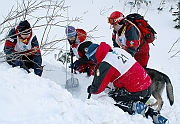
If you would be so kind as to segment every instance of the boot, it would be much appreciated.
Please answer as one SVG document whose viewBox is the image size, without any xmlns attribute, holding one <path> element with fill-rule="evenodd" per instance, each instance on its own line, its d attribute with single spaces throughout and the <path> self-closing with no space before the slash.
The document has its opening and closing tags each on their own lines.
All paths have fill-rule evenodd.
<svg viewBox="0 0 180 124">
<path fill-rule="evenodd" d="M 167 119 L 159 114 L 157 115 L 153 115 L 153 122 L 156 124 L 165 124 L 167 121 Z"/>
<path fill-rule="evenodd" d="M 123 112 L 127 112 L 131 115 L 136 113 L 141 114 L 144 116 L 145 116 L 145 112 L 147 111 L 148 106 L 143 103 L 139 101 L 134 102 L 132 101 L 121 101 L 115 104 L 115 106 L 117 106 L 123 110 L 125 111 Z"/>
<path fill-rule="evenodd" d="M 145 115 L 148 119 L 148 115 L 153 119 L 153 123 L 158 124 L 167 124 L 165 123 L 169 120 L 159 114 L 158 112 L 154 111 L 155 110 L 149 107 L 148 111 L 145 113 Z"/>
<path fill-rule="evenodd" d="M 142 115 L 145 116 L 146 111 L 147 113 L 148 107 L 148 106 L 143 103 L 139 101 L 137 101 L 133 103 L 133 109 L 132 107 L 133 111 L 136 111 L 134 112 Z"/>
</svg>

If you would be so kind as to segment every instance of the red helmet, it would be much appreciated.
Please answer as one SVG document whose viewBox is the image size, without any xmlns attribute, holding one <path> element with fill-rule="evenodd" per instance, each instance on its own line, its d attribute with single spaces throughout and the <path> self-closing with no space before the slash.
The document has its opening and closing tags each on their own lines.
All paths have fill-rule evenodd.
<svg viewBox="0 0 180 124">
<path fill-rule="evenodd" d="M 123 18 L 124 20 L 124 16 L 121 12 L 117 11 L 113 11 L 115 12 L 111 13 L 110 17 L 108 17 L 108 23 L 111 23 L 109 24 L 114 25 L 121 21 Z"/>
</svg>

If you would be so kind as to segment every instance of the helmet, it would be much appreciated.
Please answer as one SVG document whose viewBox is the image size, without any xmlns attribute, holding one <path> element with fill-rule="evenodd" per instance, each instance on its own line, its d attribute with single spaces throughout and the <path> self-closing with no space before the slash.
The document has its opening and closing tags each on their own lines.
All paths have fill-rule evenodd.
<svg viewBox="0 0 180 124">
<path fill-rule="evenodd" d="M 118 23 L 125 18 L 124 17 L 124 16 L 121 12 L 117 11 L 113 11 L 115 12 L 111 13 L 110 17 L 108 19 L 108 23 L 111 23 L 109 24 L 114 25 Z"/>
</svg>

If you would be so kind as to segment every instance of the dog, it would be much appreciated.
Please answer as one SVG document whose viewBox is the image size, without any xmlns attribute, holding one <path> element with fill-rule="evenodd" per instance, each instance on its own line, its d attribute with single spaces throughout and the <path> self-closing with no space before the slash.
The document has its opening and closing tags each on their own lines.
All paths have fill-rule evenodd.
<svg viewBox="0 0 180 124">
<path fill-rule="evenodd" d="M 154 69 L 146 68 L 145 69 L 146 71 L 150 77 L 152 81 L 152 95 L 157 101 L 154 103 L 149 105 L 152 106 L 157 106 L 156 111 L 159 112 L 160 112 L 160 109 L 161 111 L 163 105 L 163 101 L 162 96 L 161 96 L 165 86 L 166 84 L 166 89 L 167 97 L 169 101 L 171 106 L 174 104 L 174 98 L 173 91 L 173 87 L 169 78 L 167 75 Z"/>
</svg>

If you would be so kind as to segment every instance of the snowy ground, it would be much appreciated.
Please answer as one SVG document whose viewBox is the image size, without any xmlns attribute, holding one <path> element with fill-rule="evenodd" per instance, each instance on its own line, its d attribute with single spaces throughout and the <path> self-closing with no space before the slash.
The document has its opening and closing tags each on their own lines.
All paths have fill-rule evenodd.
<svg viewBox="0 0 180 124">
<path fill-rule="evenodd" d="M 0 124 L 74 124 L 128 124 L 143 124 L 141 123 L 151 124 L 152 122 L 151 118 L 148 119 L 144 118 L 140 115 L 135 115 L 131 116 L 112 104 L 115 102 L 104 93 L 97 95 L 92 95 L 91 99 L 87 99 L 87 95 L 86 90 L 87 86 L 91 84 L 93 77 L 87 77 L 86 74 L 81 74 L 73 75 L 79 80 L 80 86 L 78 90 L 75 90 L 73 95 L 64 88 L 66 80 L 71 77 L 69 68 L 67 69 L 62 63 L 55 60 L 54 55 L 56 52 L 43 57 L 43 65 L 45 65 L 42 77 L 38 77 L 32 73 L 28 74 L 25 70 L 18 68 L 12 68 L 7 63 L 1 62 L 0 67 Z M 177 51 L 175 51 L 168 53 L 172 45 L 179 37 L 179 30 L 173 28 L 176 23 L 172 21 L 175 18 L 169 13 L 170 5 L 175 5 L 175 2 L 167 3 L 164 10 L 160 13 L 157 11 L 160 1 L 156 3 L 152 2 L 152 6 L 148 7 L 144 6 L 139 10 L 140 15 L 146 13 L 145 17 L 158 33 L 156 41 L 154 42 L 155 46 L 151 45 L 151 49 L 150 54 L 151 56 L 148 67 L 156 69 L 163 72 L 169 76 L 172 82 L 174 90 L 175 102 L 173 106 L 170 106 L 166 96 L 166 92 L 164 89 L 163 96 L 164 104 L 161 113 L 164 116 L 169 119 L 170 124 L 180 124 L 180 109 L 179 104 L 180 98 L 179 93 L 180 83 L 180 57 L 169 58 Z M 88 31 L 92 29 L 98 24 L 98 31 L 92 33 L 93 36 L 104 36 L 91 41 L 98 43 L 105 41 L 111 45 L 112 45 L 111 38 L 111 30 L 107 21 L 107 17 L 115 10 L 121 11 L 126 15 L 131 12 L 136 12 L 135 8 L 131 10 L 130 6 L 123 6 L 125 2 L 119 2 L 118 0 L 110 1 L 97 1 L 93 0 L 89 1 L 79 0 L 75 2 L 70 0 L 66 0 L 66 4 L 71 6 L 69 10 L 69 17 L 79 16 L 83 15 L 83 19 L 82 23 L 73 23 L 73 26 L 83 28 Z M 63 28 L 59 30 L 59 35 L 64 35 L 64 30 Z M 100 11 L 105 9 L 105 13 L 100 16 Z M 2 10 L 8 8 L 6 3 Z M 173 50 L 179 50 L 179 45 Z M 151 102 L 155 101 L 154 100 L 153 96 L 150 101 Z M 0 45 L 1 51 L 4 45 Z M 40 32 L 36 31 L 37 35 Z M 14 0 L 11 2 L 15 4 Z"/>
</svg>

